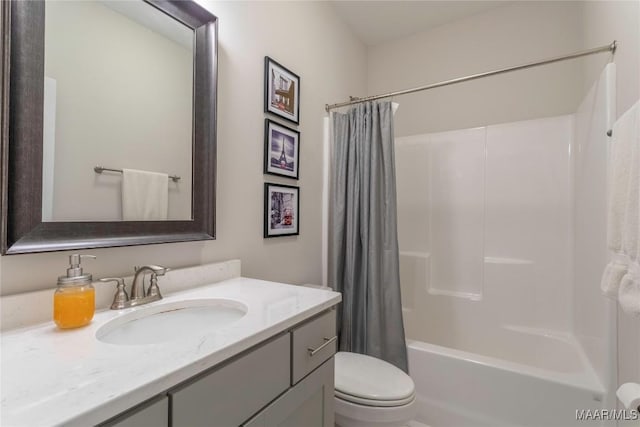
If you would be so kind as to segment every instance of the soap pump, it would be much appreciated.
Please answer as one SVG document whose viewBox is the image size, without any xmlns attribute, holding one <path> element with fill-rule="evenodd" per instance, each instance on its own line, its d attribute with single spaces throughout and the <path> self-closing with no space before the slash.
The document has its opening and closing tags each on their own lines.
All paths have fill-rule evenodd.
<svg viewBox="0 0 640 427">
<path fill-rule="evenodd" d="M 64 329 L 75 328 L 84 326 L 90 323 L 94 315 L 95 309 L 95 291 L 92 285 L 92 274 L 84 274 L 81 264 L 82 258 L 97 258 L 92 255 L 73 254 L 69 256 L 69 265 L 66 276 L 62 276 L 58 277 L 57 288 L 54 294 L 53 320 L 59 328 Z"/>
</svg>

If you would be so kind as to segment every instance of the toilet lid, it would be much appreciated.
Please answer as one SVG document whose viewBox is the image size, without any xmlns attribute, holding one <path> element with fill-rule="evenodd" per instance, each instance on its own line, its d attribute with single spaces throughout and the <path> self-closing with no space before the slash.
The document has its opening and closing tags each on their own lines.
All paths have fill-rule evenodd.
<svg viewBox="0 0 640 427">
<path fill-rule="evenodd" d="M 364 402 L 372 406 L 376 406 L 373 402 L 381 402 L 380 406 L 386 406 L 384 402 L 400 405 L 412 400 L 414 395 L 415 389 L 413 381 L 406 373 L 389 363 L 379 359 L 365 355 L 347 352 L 337 352 L 335 356 L 335 382 L 336 396 L 348 400 Z"/>
</svg>

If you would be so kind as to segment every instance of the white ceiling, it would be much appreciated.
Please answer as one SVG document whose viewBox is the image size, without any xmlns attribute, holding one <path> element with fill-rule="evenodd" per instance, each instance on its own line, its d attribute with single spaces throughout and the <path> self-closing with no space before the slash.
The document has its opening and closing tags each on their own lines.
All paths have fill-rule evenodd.
<svg viewBox="0 0 640 427">
<path fill-rule="evenodd" d="M 367 45 L 371 46 L 388 41 L 405 37 L 450 22 L 510 3 L 509 1 L 459 1 L 455 0 L 443 1 L 413 1 L 395 0 L 379 1 L 357 0 L 333 0 L 332 3 L 338 14 L 351 29 L 355 35 Z"/>
</svg>

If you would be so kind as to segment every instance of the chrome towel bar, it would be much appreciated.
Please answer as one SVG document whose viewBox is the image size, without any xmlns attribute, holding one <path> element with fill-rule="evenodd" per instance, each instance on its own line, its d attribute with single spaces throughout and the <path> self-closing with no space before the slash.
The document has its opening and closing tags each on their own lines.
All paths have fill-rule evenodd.
<svg viewBox="0 0 640 427">
<path fill-rule="evenodd" d="M 123 173 L 123 170 L 121 169 L 107 168 L 99 165 L 94 167 L 94 171 L 99 174 L 100 174 L 105 171 L 107 171 L 119 173 Z M 181 178 L 180 176 L 174 175 L 170 175 L 167 177 L 175 182 L 178 182 Z"/>
</svg>

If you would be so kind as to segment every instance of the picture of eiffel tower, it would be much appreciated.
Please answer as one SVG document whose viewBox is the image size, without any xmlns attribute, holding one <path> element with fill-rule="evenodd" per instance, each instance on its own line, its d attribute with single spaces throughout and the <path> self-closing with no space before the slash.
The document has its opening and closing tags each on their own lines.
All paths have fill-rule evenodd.
<svg viewBox="0 0 640 427">
<path fill-rule="evenodd" d="M 268 119 L 265 120 L 265 160 L 264 173 L 279 175 L 298 179 L 299 147 L 299 132 L 279 124 Z"/>
<path fill-rule="evenodd" d="M 292 171 L 294 166 L 295 150 L 293 138 L 289 135 L 282 133 L 274 129 L 271 132 L 270 163 L 271 167 L 287 171 Z"/>
<path fill-rule="evenodd" d="M 286 168 L 287 164 L 287 160 L 285 152 L 285 145 L 283 142 L 282 147 L 282 151 L 279 159 L 280 165 L 282 168 Z"/>
</svg>

